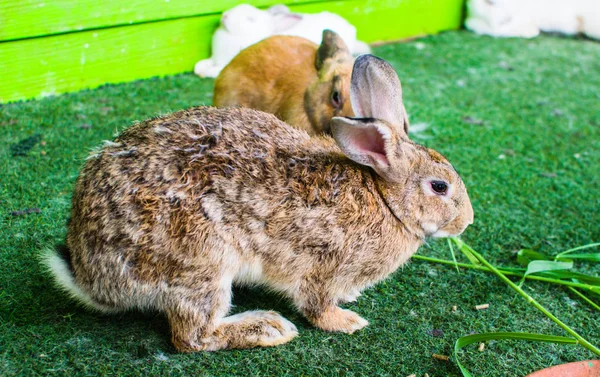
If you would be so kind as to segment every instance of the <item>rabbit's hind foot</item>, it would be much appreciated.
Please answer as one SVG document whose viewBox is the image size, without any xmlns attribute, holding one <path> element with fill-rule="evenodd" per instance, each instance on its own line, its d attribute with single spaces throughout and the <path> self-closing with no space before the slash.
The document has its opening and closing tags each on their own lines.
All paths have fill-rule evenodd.
<svg viewBox="0 0 600 377">
<path fill-rule="evenodd" d="M 242 348 L 265 347 L 274 346 L 286 343 L 299 334 L 295 326 L 281 315 L 273 311 L 249 311 L 223 318 L 215 333 L 218 338 L 225 340 L 227 344 L 227 348 Z"/>
<path fill-rule="evenodd" d="M 181 316 L 177 319 L 170 315 L 171 328 L 173 335 L 172 342 L 179 352 L 214 351 L 224 349 L 234 349 L 275 346 L 286 343 L 298 335 L 296 326 L 274 311 L 249 311 L 221 318 L 213 332 L 208 333 L 207 326 L 203 326 L 198 322 L 192 325 L 195 321 L 190 321 Z M 178 319 L 185 319 L 179 322 Z"/>
</svg>

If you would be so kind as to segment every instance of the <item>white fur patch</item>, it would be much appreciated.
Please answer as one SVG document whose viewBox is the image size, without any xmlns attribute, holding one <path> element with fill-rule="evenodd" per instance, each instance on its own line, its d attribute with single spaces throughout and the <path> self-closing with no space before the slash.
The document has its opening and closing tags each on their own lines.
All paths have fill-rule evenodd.
<svg viewBox="0 0 600 377">
<path fill-rule="evenodd" d="M 421 224 L 422 228 L 425 232 L 427 234 L 433 234 L 437 232 L 438 231 L 438 227 L 433 223 L 425 222 Z"/>
<path fill-rule="evenodd" d="M 439 230 L 431 234 L 431 237 L 436 238 L 444 238 L 449 236 L 451 235 L 447 232 L 443 230 Z"/>
<path fill-rule="evenodd" d="M 77 301 L 89 308 L 105 312 L 111 312 L 111 308 L 106 307 L 97 303 L 85 292 L 76 284 L 72 273 L 66 261 L 52 249 L 48 249 L 41 255 L 42 263 L 52 275 L 57 285 L 64 291 Z"/>
<path fill-rule="evenodd" d="M 233 278 L 233 283 L 236 285 L 250 285 L 248 286 L 258 285 L 262 286 L 273 291 L 281 293 L 289 297 L 293 297 L 298 288 L 296 283 L 293 283 L 281 281 L 275 281 L 270 279 L 264 274 L 262 262 L 259 258 L 240 261 L 240 266 Z"/>
<path fill-rule="evenodd" d="M 168 199 L 173 200 L 173 199 L 182 200 L 186 198 L 187 196 L 185 192 L 179 191 L 175 191 L 171 189 L 169 189 L 165 194 Z"/>
<path fill-rule="evenodd" d="M 104 147 L 122 147 L 123 145 L 124 144 L 114 142 L 107 140 L 103 141 L 103 143 Z"/>
<path fill-rule="evenodd" d="M 264 283 L 263 278 L 264 278 L 262 265 L 259 261 L 255 261 L 250 263 L 244 263 L 236 274 L 233 279 L 236 284 L 247 285 Z"/>
<path fill-rule="evenodd" d="M 169 129 L 165 127 L 159 125 L 159 126 L 154 127 L 154 132 L 158 134 L 170 133 L 174 132 Z"/>
<path fill-rule="evenodd" d="M 379 132 L 381 136 L 384 140 L 391 140 L 392 136 L 391 130 L 387 127 L 379 126 L 376 121 L 374 124 L 376 128 Z"/>
<path fill-rule="evenodd" d="M 217 199 L 213 196 L 208 196 L 202 201 L 202 206 L 206 213 L 210 219 L 216 222 L 221 222 L 223 215 L 221 205 Z"/>
</svg>

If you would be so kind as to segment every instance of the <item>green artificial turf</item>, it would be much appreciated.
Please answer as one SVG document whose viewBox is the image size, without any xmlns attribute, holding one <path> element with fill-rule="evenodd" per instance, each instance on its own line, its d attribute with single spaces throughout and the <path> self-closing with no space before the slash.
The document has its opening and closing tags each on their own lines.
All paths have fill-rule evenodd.
<svg viewBox="0 0 600 377">
<path fill-rule="evenodd" d="M 36 261 L 39 251 L 64 240 L 73 184 L 88 151 L 137 120 L 199 104 L 210 104 L 213 81 L 188 74 L 111 86 L 38 101 L 1 105 L 0 113 L 0 375 L 123 376 L 183 375 L 216 376 L 332 375 L 457 376 L 460 372 L 454 362 L 431 359 L 433 353 L 451 355 L 456 338 L 475 332 L 520 331 L 567 335 L 494 276 L 478 271 L 457 271 L 452 267 L 414 261 L 382 283 L 366 291 L 355 304 L 346 305 L 370 321 L 369 327 L 352 335 L 326 333 L 310 326 L 285 300 L 259 289 L 235 290 L 235 310 L 276 309 L 297 325 L 301 335 L 286 345 L 273 348 L 178 355 L 170 343 L 166 317 L 155 313 L 129 313 L 107 316 L 83 310 L 58 291 Z M 377 47 L 373 52 L 393 63 L 403 83 L 405 104 L 414 127 L 428 126 L 414 138 L 446 155 L 460 172 L 468 188 L 475 212 L 475 221 L 462 238 L 493 263 L 516 267 L 514 251 L 528 247 L 550 254 L 600 239 L 600 43 L 585 40 L 543 36 L 532 40 L 488 38 L 465 32 L 453 32 L 408 42 Z M 481 353 L 472 345 L 462 355 L 463 363 L 477 376 L 520 376 L 552 364 L 592 358 L 592 354 L 578 346 L 506 341 L 489 342 Z M 524 289 L 595 345 L 600 343 L 599 314 L 567 290 L 537 282 L 526 282 Z M 451 259 L 445 241 L 433 241 L 418 253 Z M 598 268 L 582 263 L 587 272 L 598 275 Z M 490 303 L 488 310 L 475 311 L 474 305 Z"/>
</svg>

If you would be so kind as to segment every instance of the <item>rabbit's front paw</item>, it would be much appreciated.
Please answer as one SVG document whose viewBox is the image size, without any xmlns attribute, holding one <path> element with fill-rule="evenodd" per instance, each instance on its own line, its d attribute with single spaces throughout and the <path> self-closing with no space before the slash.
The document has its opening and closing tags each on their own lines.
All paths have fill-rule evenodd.
<svg viewBox="0 0 600 377">
<path fill-rule="evenodd" d="M 346 309 L 342 309 L 336 306 L 325 311 L 317 318 L 313 322 L 315 326 L 327 331 L 337 332 L 352 333 L 363 328 L 368 325 L 368 321 L 364 319 L 354 312 Z"/>
</svg>

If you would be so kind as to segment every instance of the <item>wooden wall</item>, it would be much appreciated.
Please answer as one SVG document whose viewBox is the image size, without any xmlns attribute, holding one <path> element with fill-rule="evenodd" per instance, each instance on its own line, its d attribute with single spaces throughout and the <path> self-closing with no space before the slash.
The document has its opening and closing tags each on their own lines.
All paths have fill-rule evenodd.
<svg viewBox="0 0 600 377">
<path fill-rule="evenodd" d="M 192 71 L 196 61 L 210 56 L 210 40 L 222 12 L 240 3 L 248 2 L 260 8 L 283 2 L 294 11 L 312 13 L 326 10 L 340 14 L 357 27 L 359 39 L 369 42 L 394 40 L 459 28 L 461 23 L 463 0 L 268 0 L 78 0 L 1 0 L 0 5 L 0 103 L 27 99 L 97 87 L 103 84 L 120 82 Z"/>
</svg>

